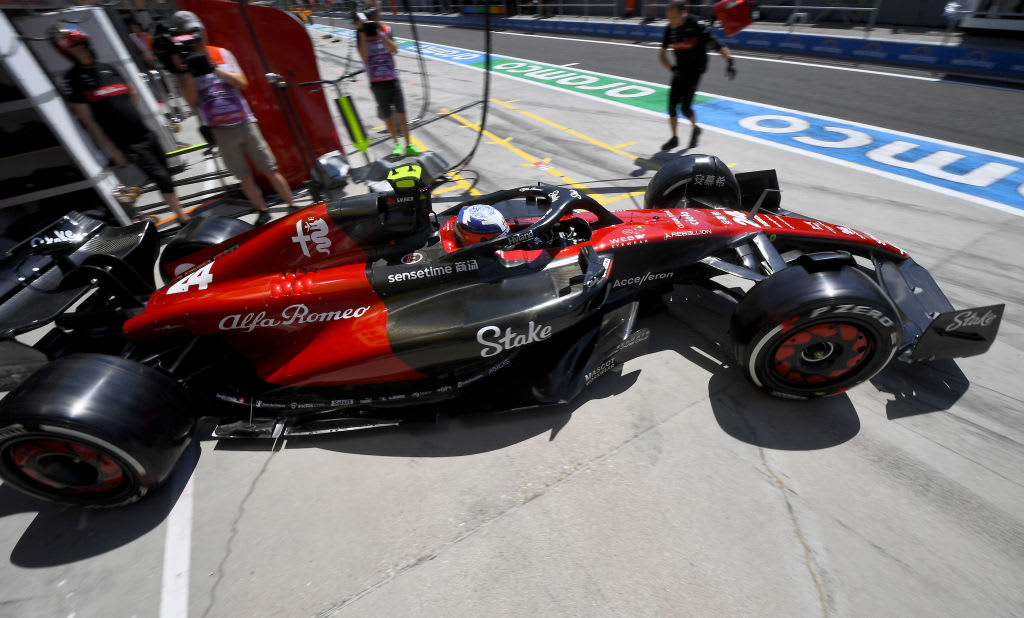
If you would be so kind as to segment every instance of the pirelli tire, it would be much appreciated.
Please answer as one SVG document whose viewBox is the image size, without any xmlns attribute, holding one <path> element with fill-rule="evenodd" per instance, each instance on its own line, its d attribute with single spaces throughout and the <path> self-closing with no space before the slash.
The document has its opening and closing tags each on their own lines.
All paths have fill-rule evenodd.
<svg viewBox="0 0 1024 618">
<path fill-rule="evenodd" d="M 133 503 L 167 481 L 191 440 L 195 424 L 190 397 L 173 378 L 153 368 L 119 357 L 96 354 L 77 354 L 59 359 L 39 369 L 0 403 L 0 476 L 4 483 L 43 500 L 85 507 L 108 508 Z"/>
<path fill-rule="evenodd" d="M 253 229 L 252 225 L 244 221 L 228 217 L 216 216 L 203 218 L 185 227 L 164 247 L 159 260 L 159 272 L 165 283 L 171 280 L 178 274 L 169 272 L 169 265 L 199 251 L 215 245 Z M 181 273 L 189 267 L 180 267 Z"/>
<path fill-rule="evenodd" d="M 736 307 L 731 330 L 736 348 L 736 357 L 748 380 L 771 395 L 787 398 L 806 399 L 837 395 L 869 379 L 883 369 L 892 359 L 901 338 L 901 323 L 897 309 L 875 282 L 866 274 L 850 264 L 837 269 L 810 272 L 799 264 L 780 271 L 755 284 Z"/>
<path fill-rule="evenodd" d="M 720 158 L 710 155 L 694 154 L 678 157 L 661 167 L 651 179 L 645 191 L 643 203 L 643 209 L 690 208 L 711 208 L 740 209 L 742 205 L 740 186 L 736 178 L 728 166 Z"/>
</svg>

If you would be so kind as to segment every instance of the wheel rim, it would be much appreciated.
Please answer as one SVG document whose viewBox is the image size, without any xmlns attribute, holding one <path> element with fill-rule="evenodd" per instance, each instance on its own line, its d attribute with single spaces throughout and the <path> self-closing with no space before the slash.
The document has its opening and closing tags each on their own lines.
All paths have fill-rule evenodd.
<svg viewBox="0 0 1024 618">
<path fill-rule="evenodd" d="M 107 494 L 116 491 L 124 485 L 126 478 L 124 467 L 111 455 L 93 446 L 72 439 L 52 437 L 32 437 L 9 445 L 6 457 L 13 469 L 43 492 L 59 495 L 76 496 Z"/>
<path fill-rule="evenodd" d="M 869 359 L 874 346 L 873 340 L 868 332 L 853 324 L 836 322 L 826 322 L 812 325 L 787 333 L 772 355 L 771 368 L 776 378 L 788 384 L 815 386 L 838 382 L 854 375 Z"/>
</svg>

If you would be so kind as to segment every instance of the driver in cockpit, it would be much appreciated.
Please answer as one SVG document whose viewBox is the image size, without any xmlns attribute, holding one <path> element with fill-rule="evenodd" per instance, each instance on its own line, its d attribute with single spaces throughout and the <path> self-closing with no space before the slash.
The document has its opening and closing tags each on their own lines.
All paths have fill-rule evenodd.
<svg viewBox="0 0 1024 618">
<path fill-rule="evenodd" d="M 509 233 L 509 226 L 503 215 L 495 208 L 489 205 L 481 204 L 476 204 L 463 207 L 459 211 L 454 228 L 455 239 L 460 247 L 464 247 L 484 241 L 502 237 Z"/>
<path fill-rule="evenodd" d="M 510 235 L 510 226 L 500 211 L 492 206 L 484 204 L 473 204 L 460 208 L 453 227 L 457 246 L 464 247 Z M 515 247 L 528 250 L 560 248 L 587 241 L 591 237 L 589 223 L 576 217 L 568 217 L 535 237 L 530 237 L 521 241 Z"/>
</svg>

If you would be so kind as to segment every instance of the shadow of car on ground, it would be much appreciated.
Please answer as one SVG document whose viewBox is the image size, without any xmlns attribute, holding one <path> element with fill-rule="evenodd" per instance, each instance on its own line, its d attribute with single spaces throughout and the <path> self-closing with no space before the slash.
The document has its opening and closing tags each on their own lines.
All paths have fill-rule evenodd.
<svg viewBox="0 0 1024 618">
<path fill-rule="evenodd" d="M 26 528 L 11 552 L 10 563 L 25 568 L 42 568 L 71 563 L 100 555 L 132 542 L 158 527 L 167 517 L 178 500 L 199 459 L 200 446 L 197 440 L 187 450 L 167 483 L 137 503 L 113 509 L 87 509 L 50 503 L 30 497 L 5 485 L 0 486 L 0 519 L 13 514 L 36 512 L 35 518 Z"/>
<path fill-rule="evenodd" d="M 671 350 L 710 375 L 706 394 L 715 419 L 723 431 L 735 439 L 761 448 L 790 451 L 828 449 L 853 439 L 861 429 L 858 414 L 847 394 L 817 400 L 799 401 L 769 397 L 746 380 L 733 359 L 727 333 L 730 312 L 723 307 L 701 310 L 679 301 L 670 304 L 668 312 L 641 316 L 636 326 L 651 329 L 649 354 Z M 291 437 L 286 441 L 247 439 L 218 439 L 214 450 L 261 451 L 313 448 L 345 453 L 387 457 L 458 457 L 502 449 L 546 433 L 552 441 L 586 403 L 623 394 L 638 382 L 642 370 L 623 373 L 619 370 L 604 375 L 569 404 L 497 413 L 468 414 L 448 417 L 441 406 L 435 423 L 421 422 L 377 429 L 316 436 Z M 11 553 L 11 563 L 26 568 L 41 568 L 74 562 L 105 553 L 140 538 L 163 522 L 174 507 L 197 463 L 203 442 L 212 441 L 212 423 L 204 420 L 168 484 L 138 503 L 111 510 L 82 509 L 51 504 L 31 498 L 6 486 L 0 486 L 0 518 L 13 514 L 37 512 Z M 896 362 L 870 381 L 880 391 L 896 395 L 886 405 L 889 420 L 950 408 L 966 391 L 970 383 L 952 360 L 913 366 Z"/>
</svg>

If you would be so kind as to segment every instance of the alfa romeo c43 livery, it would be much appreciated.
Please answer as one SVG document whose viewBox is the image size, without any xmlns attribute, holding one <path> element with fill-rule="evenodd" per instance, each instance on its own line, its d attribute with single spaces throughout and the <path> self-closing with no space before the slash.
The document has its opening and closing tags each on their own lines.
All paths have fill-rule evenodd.
<svg viewBox="0 0 1024 618">
<path fill-rule="evenodd" d="M 646 190 L 643 209 L 611 212 L 571 187 L 536 185 L 499 191 L 433 214 L 429 161 L 391 168 L 385 190 L 310 207 L 255 229 L 233 219 L 209 218 L 184 229 L 160 254 L 159 267 L 170 284 L 154 290 L 153 273 L 158 247 L 152 226 L 109 227 L 80 213 L 68 216 L 10 249 L 4 262 L 0 310 L 7 388 L 16 387 L 0 404 L 0 473 L 5 483 L 45 499 L 91 506 L 114 506 L 137 500 L 167 479 L 194 433 L 199 417 L 213 417 L 216 437 L 281 437 L 390 425 L 447 411 L 480 411 L 483 404 L 503 410 L 568 402 L 601 376 L 644 352 L 652 334 L 636 320 L 642 310 L 662 308 L 675 286 L 689 286 L 730 305 L 734 358 L 748 380 L 771 395 L 799 399 L 836 395 L 868 379 L 890 363 L 967 356 L 987 351 L 999 327 L 1002 305 L 955 311 L 929 274 L 901 249 L 868 233 L 782 209 L 774 170 L 734 174 L 716 157 L 696 155 L 681 158 L 657 172 Z M 503 220 L 500 234 L 462 243 L 459 212 L 476 206 L 494 208 Z M 13 336 L 51 323 L 54 327 L 33 348 L 15 342 Z"/>
</svg>

